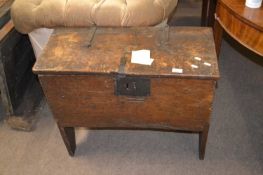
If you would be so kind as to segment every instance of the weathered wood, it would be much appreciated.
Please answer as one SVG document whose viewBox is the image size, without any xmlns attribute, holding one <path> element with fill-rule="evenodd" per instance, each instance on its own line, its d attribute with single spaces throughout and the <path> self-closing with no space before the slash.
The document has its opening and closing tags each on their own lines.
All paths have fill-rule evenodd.
<svg viewBox="0 0 263 175">
<path fill-rule="evenodd" d="M 6 120 L 9 125 L 13 128 L 23 130 L 29 130 L 33 129 L 34 123 L 34 114 L 42 98 L 43 94 L 36 76 L 32 72 L 32 67 L 35 61 L 34 53 L 28 37 L 19 33 L 13 28 L 12 23 L 7 23 L 7 27 L 3 27 L 0 34 L 3 36 L 0 41 L 0 83 L 1 99 L 3 103 L 6 114 Z"/>
<path fill-rule="evenodd" d="M 191 131 L 200 133 L 200 159 L 204 158 L 208 129 L 215 84 L 219 74 L 212 30 L 207 28 L 171 28 L 167 30 L 156 28 L 105 29 L 98 28 L 90 42 L 89 29 L 59 29 L 53 34 L 42 55 L 37 61 L 33 69 L 38 74 L 49 105 L 59 126 L 61 134 L 70 155 L 73 155 L 75 148 L 75 142 L 72 135 L 75 127 L 81 126 L 93 129 L 114 128 L 132 129 L 175 130 Z M 120 77 L 131 77 L 135 79 L 146 79 L 150 81 L 150 92 L 146 95 L 132 96 L 116 94 L 116 85 Z M 150 66 L 131 64 L 131 50 L 150 49 L 154 63 Z M 171 72 L 173 67 L 183 69 L 183 73 L 179 74 Z M 162 32 L 166 31 L 169 36 L 166 40 Z M 195 64 L 199 68 L 193 68 L 191 64 Z M 193 59 L 196 55 L 202 60 Z M 65 128 L 68 128 L 68 134 L 66 134 Z M 205 62 L 210 63 L 205 66 Z"/>
<path fill-rule="evenodd" d="M 14 62 L 14 59 L 9 59 L 10 57 L 13 53 L 12 51 L 14 47 L 16 42 L 21 38 L 18 34 L 14 33 L 14 28 L 5 38 L 0 41 L 0 60 L 1 68 L 0 70 L 1 74 L 0 74 L 2 81 L 0 84 L 1 88 L 0 91 L 4 93 L 2 93 L 2 98 L 6 113 L 10 114 L 14 113 L 14 105 L 12 102 L 13 98 L 14 100 L 14 95 L 12 94 L 13 90 L 14 84 L 10 83 L 13 81 L 14 73 L 12 70 L 14 70 L 13 66 L 12 66 Z"/>
<path fill-rule="evenodd" d="M 6 82 L 6 78 L 4 70 L 4 66 L 2 62 L 0 60 L 0 91 L 2 103 L 5 111 L 6 115 L 9 115 L 13 113 L 14 111 L 12 105 L 11 99 L 9 94 L 9 90 Z"/>
<path fill-rule="evenodd" d="M 91 47 L 87 47 L 89 40 L 89 29 L 61 29 L 56 31 L 51 37 L 48 44 L 45 48 L 41 57 L 34 66 L 33 71 L 39 74 L 92 74 L 96 73 L 100 74 L 119 73 L 119 68 L 122 57 L 125 57 L 126 61 L 124 73 L 129 75 L 152 76 L 173 76 L 191 78 L 197 77 L 200 78 L 218 79 L 218 66 L 216 60 L 215 48 L 213 40 L 212 29 L 208 28 L 193 27 L 181 27 L 175 28 L 171 27 L 169 31 L 169 43 L 159 46 L 159 39 L 162 34 L 162 30 L 158 28 L 119 28 L 109 29 L 97 28 Z M 151 57 L 155 59 L 152 66 L 144 66 L 130 63 L 132 50 L 139 50 L 142 49 L 151 49 Z M 183 69 L 183 74 L 176 74 L 172 73 L 172 67 Z M 202 58 L 201 62 L 194 59 L 195 55 Z M 200 67 L 194 70 L 190 65 L 195 64 Z M 207 66 L 203 64 L 204 61 L 209 62 L 212 66 Z"/>
<path fill-rule="evenodd" d="M 75 151 L 76 147 L 75 135 L 75 131 L 73 127 L 65 127 L 61 125 L 58 122 L 57 124 L 62 137 L 67 149 L 70 156 L 74 156 Z"/>
<path fill-rule="evenodd" d="M 32 46 L 28 44 L 29 40 L 25 35 L 20 34 L 13 29 L 0 44 L 1 62 L 2 60 L 4 75 L 5 77 L 9 95 L 12 102 L 12 108 L 15 109 L 18 107 L 21 102 L 31 78 L 36 78 L 34 74 L 33 74 L 31 70 L 34 63 L 34 53 L 32 49 Z M 16 64 L 20 60 L 28 64 Z"/>
<path fill-rule="evenodd" d="M 14 27 L 13 23 L 10 19 L 9 23 L 8 21 L 6 25 L 4 25 L 4 27 L 0 29 L 0 42 Z"/>
<path fill-rule="evenodd" d="M 209 124 L 205 124 L 203 129 L 199 134 L 199 158 L 202 160 L 204 160 L 205 154 L 206 146 L 208 135 L 209 128 Z"/>
<path fill-rule="evenodd" d="M 139 97 L 116 96 L 114 92 L 115 84 L 115 80 L 114 76 L 57 76 L 40 76 L 40 78 L 45 94 L 57 120 L 62 126 L 85 126 L 90 128 L 103 127 L 107 128 L 112 127 L 127 127 L 161 129 L 186 130 L 193 130 L 198 131 L 202 130 L 204 122 L 209 121 L 210 107 L 212 101 L 214 86 L 214 82 L 210 80 L 178 79 L 170 78 L 151 78 L 151 96 L 138 98 Z"/>
<path fill-rule="evenodd" d="M 36 128 L 35 127 L 35 126 L 37 119 L 35 115 L 41 105 L 43 95 L 41 87 L 39 83 L 36 79 L 32 79 L 28 82 L 28 86 L 19 106 L 16 108 L 13 114 L 8 115 L 6 121 L 11 128 L 26 131 L 31 131 Z"/>
</svg>

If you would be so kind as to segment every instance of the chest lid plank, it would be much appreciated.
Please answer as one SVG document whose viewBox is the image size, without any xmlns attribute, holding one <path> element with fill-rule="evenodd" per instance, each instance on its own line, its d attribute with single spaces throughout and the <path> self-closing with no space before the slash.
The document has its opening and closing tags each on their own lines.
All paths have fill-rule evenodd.
<svg viewBox="0 0 263 175">
<path fill-rule="evenodd" d="M 206 79 L 218 79 L 219 75 L 217 60 L 212 32 L 211 28 L 189 27 L 171 27 L 166 31 L 162 28 L 152 28 L 92 28 L 56 29 L 44 50 L 42 55 L 37 61 L 33 69 L 36 74 L 55 74 L 62 75 L 69 74 L 73 75 L 100 74 L 123 74 L 135 76 L 137 75 L 155 77 L 165 76 L 169 77 L 172 76 L 189 77 L 187 78 L 196 77 Z M 131 63 L 131 51 L 146 49 L 151 50 L 151 56 L 154 60 L 151 66 Z M 183 73 L 176 73 L 172 72 L 172 68 L 183 69 Z M 201 58 L 201 60 L 195 59 L 195 57 Z"/>
</svg>

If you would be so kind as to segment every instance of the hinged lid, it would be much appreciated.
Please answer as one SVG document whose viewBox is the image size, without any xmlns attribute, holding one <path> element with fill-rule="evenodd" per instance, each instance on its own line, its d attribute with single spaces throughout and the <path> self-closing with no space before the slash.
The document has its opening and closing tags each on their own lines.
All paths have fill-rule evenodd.
<svg viewBox="0 0 263 175">
<path fill-rule="evenodd" d="M 168 76 L 193 77 L 212 79 L 217 79 L 219 75 L 217 60 L 213 38 L 212 29 L 208 28 L 194 27 L 179 27 L 161 28 L 147 27 L 149 28 L 92 28 L 56 29 L 43 52 L 42 56 L 38 59 L 33 69 L 35 73 L 42 74 L 107 74 L 113 73 L 137 76 L 149 76 L 153 77 Z M 154 60 L 151 66 L 131 63 L 131 52 L 137 50 L 141 50 L 146 49 L 151 50 L 151 56 Z M 173 70 L 180 70 L 179 72 Z"/>
</svg>

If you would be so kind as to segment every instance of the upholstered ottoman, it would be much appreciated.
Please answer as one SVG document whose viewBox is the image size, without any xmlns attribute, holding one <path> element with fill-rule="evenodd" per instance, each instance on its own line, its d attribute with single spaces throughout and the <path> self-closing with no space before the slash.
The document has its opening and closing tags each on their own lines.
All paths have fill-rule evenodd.
<svg viewBox="0 0 263 175">
<path fill-rule="evenodd" d="M 150 26 L 158 24 L 165 20 L 166 20 L 177 4 L 177 0 L 16 0 L 12 7 L 12 13 L 11 13 L 16 29 L 23 33 L 28 33 L 38 28 L 44 27 L 51 28 L 60 26 L 69 27 L 74 27 L 103 26 L 119 27 L 136 26 Z"/>
<path fill-rule="evenodd" d="M 167 19 L 177 4 L 177 0 L 16 0 L 12 7 L 12 17 L 17 30 L 23 33 L 28 33 L 37 59 L 40 56 L 53 30 L 45 28 L 68 27 L 76 27 L 103 26 L 119 27 L 132 26 L 148 26 L 157 25 L 161 23 L 166 23 Z"/>
</svg>

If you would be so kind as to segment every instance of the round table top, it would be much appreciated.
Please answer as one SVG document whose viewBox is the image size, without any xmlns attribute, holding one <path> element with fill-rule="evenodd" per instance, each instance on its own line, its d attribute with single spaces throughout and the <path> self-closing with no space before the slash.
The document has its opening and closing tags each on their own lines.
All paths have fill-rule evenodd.
<svg viewBox="0 0 263 175">
<path fill-rule="evenodd" d="M 255 28 L 260 31 L 263 31 L 263 3 L 262 6 L 259 8 L 250 8 L 245 6 L 245 0 L 221 0 L 218 2 L 220 2 L 233 12 L 233 15 L 235 15 L 241 20 L 246 22 L 251 25 Z"/>
</svg>

